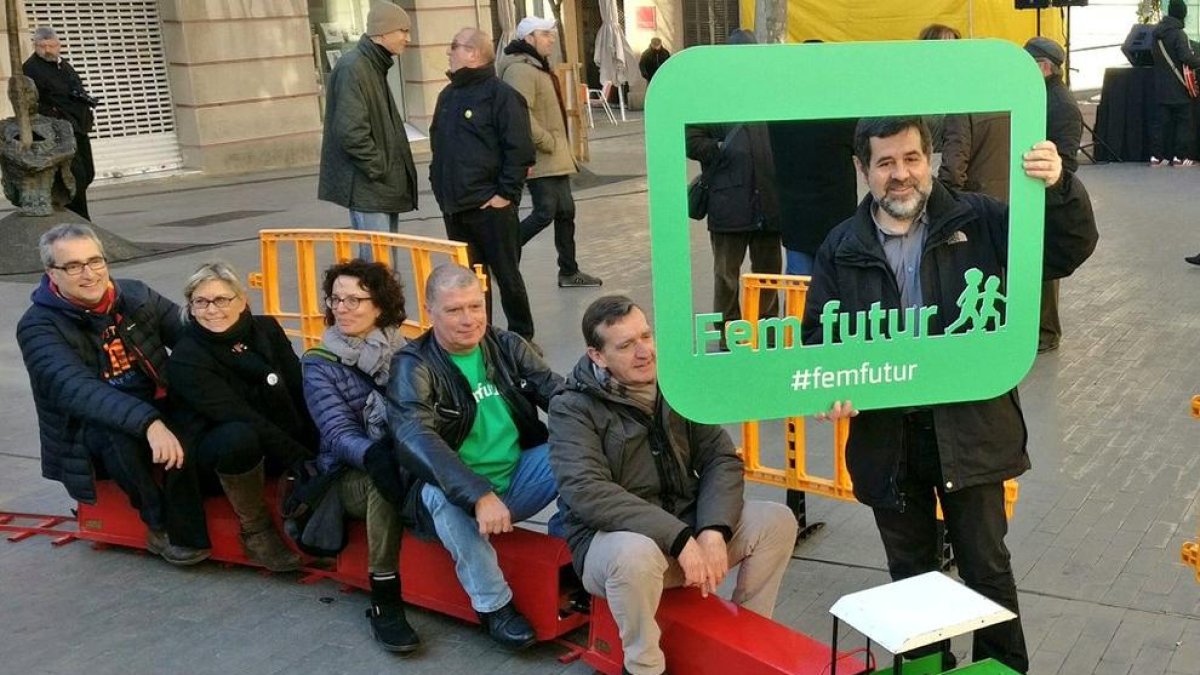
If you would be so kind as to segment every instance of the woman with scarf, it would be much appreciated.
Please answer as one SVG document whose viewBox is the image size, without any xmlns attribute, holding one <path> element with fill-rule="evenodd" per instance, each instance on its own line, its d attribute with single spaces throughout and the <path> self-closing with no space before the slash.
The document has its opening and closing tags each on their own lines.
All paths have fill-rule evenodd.
<svg viewBox="0 0 1200 675">
<path fill-rule="evenodd" d="M 356 259 L 329 267 L 323 279 L 326 329 L 320 345 L 306 352 L 302 361 L 306 400 L 320 433 L 318 464 L 323 473 L 340 471 L 336 493 L 347 516 L 366 520 L 371 605 L 367 613 L 375 639 L 388 651 L 410 653 L 420 646 L 419 638 L 406 619 L 398 570 L 402 526 L 398 506 L 405 495 L 387 424 L 387 401 L 385 391 L 392 357 L 405 343 L 400 327 L 405 318 L 403 291 L 400 282 L 385 264 Z"/>
<path fill-rule="evenodd" d="M 250 313 L 245 291 L 232 267 L 221 261 L 202 264 L 188 280 L 184 290 L 186 332 L 173 349 L 167 369 L 172 386 L 169 393 L 182 423 L 195 440 L 192 452 L 206 484 L 214 474 L 239 519 L 243 549 L 250 560 L 272 571 L 292 571 L 300 568 L 300 557 L 284 544 L 271 520 L 263 494 L 266 474 L 276 475 L 291 464 L 311 456 L 316 445 L 316 432 L 304 403 L 299 361 L 288 338 L 274 318 Z"/>
</svg>

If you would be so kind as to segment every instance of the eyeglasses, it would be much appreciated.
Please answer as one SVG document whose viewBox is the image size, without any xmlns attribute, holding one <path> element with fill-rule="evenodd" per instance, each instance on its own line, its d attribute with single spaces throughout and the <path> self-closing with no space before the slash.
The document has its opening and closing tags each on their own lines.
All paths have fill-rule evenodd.
<svg viewBox="0 0 1200 675">
<path fill-rule="evenodd" d="M 227 309 L 238 296 L 218 296 L 213 298 L 195 297 L 191 299 L 189 303 L 193 310 L 198 311 L 204 311 L 211 305 L 215 306 L 219 309 Z"/>
<path fill-rule="evenodd" d="M 349 296 L 343 297 L 333 295 L 326 298 L 326 306 L 331 310 L 336 309 L 339 304 L 344 305 L 346 309 L 353 311 L 357 309 L 362 302 L 369 302 L 374 300 L 370 297 Z"/>
<path fill-rule="evenodd" d="M 107 261 L 103 256 L 98 256 L 89 259 L 83 262 L 74 261 L 61 265 L 49 265 L 50 268 L 62 271 L 68 276 L 80 276 L 85 266 L 91 270 L 96 271 L 104 270 L 107 266 Z"/>
</svg>

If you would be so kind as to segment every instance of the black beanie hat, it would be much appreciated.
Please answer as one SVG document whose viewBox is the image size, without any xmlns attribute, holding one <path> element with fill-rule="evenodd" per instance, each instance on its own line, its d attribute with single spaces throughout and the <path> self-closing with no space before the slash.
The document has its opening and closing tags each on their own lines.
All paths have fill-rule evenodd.
<svg viewBox="0 0 1200 675">
<path fill-rule="evenodd" d="M 1168 8 L 1168 16 L 1178 19 L 1182 21 L 1186 18 L 1188 11 L 1188 7 L 1185 0 L 1170 0 Z"/>
</svg>

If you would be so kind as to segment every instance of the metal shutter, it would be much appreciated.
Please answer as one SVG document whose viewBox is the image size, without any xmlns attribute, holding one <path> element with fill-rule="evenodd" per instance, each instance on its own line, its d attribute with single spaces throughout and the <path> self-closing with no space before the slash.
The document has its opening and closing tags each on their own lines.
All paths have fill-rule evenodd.
<svg viewBox="0 0 1200 675">
<path fill-rule="evenodd" d="M 156 0 L 24 0 L 29 27 L 50 26 L 57 31 L 63 43 L 62 53 L 78 71 L 88 92 L 100 100 L 91 137 L 97 178 L 114 178 L 150 172 L 177 169 L 182 166 L 169 87 L 161 24 Z"/>
<path fill-rule="evenodd" d="M 739 9 L 738 0 L 683 0 L 684 46 L 723 44 L 731 31 L 739 27 Z"/>
</svg>

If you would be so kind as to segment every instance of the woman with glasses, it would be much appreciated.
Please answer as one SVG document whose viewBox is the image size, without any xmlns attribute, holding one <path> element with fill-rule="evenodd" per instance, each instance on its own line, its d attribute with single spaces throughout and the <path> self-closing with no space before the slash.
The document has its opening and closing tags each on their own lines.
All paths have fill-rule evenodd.
<svg viewBox="0 0 1200 675">
<path fill-rule="evenodd" d="M 287 336 L 274 318 L 251 314 L 244 289 L 232 267 L 221 261 L 201 265 L 187 281 L 184 291 L 186 306 L 182 311 L 187 329 L 171 355 L 168 367 L 170 394 L 195 439 L 194 454 L 203 478 L 215 476 L 237 515 L 240 524 L 243 549 L 250 560 L 272 571 L 292 571 L 300 567 L 300 557 L 286 546 L 273 525 L 262 493 L 266 474 L 276 475 L 288 466 L 313 455 L 317 436 L 304 402 L 299 361 Z"/>
<path fill-rule="evenodd" d="M 324 275 L 323 290 L 326 301 L 325 322 L 327 326 L 319 346 L 306 352 L 303 359 L 304 388 L 308 406 L 320 432 L 318 464 L 322 473 L 339 472 L 336 492 L 346 515 L 366 521 L 372 607 L 367 612 L 375 639 L 388 651 L 409 653 L 419 648 L 420 640 L 406 619 L 398 571 L 402 527 L 398 508 L 406 493 L 392 446 L 391 435 L 387 427 L 387 403 L 385 391 L 393 354 L 405 344 L 400 327 L 405 318 L 403 289 L 397 278 L 385 264 L 356 259 L 330 267 Z"/>
</svg>

